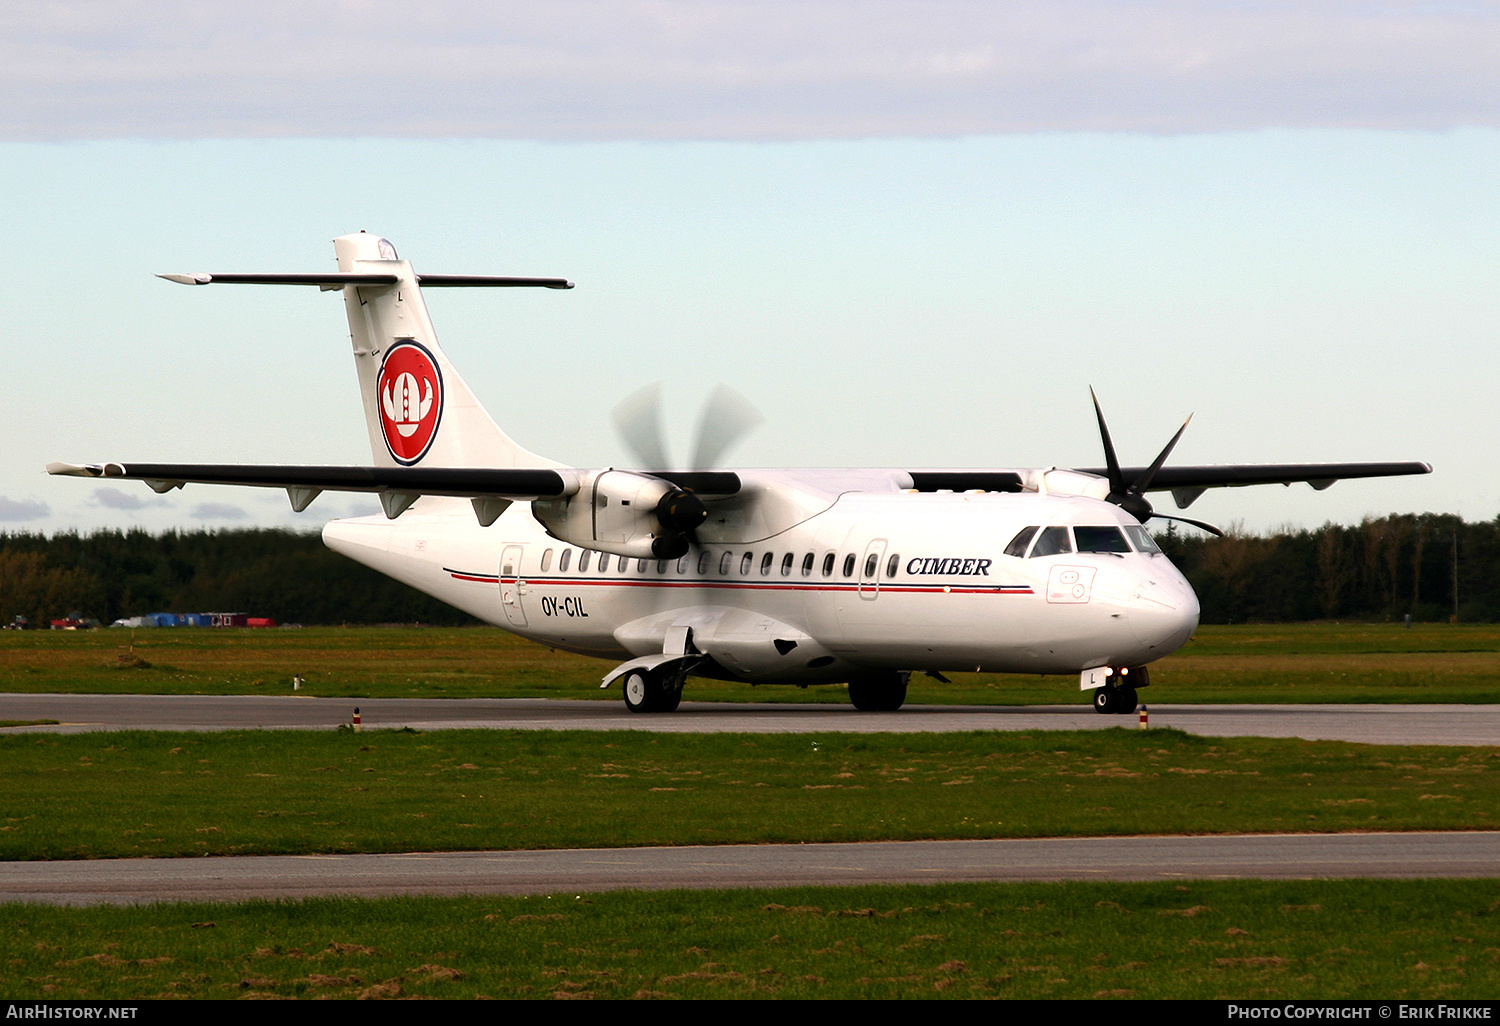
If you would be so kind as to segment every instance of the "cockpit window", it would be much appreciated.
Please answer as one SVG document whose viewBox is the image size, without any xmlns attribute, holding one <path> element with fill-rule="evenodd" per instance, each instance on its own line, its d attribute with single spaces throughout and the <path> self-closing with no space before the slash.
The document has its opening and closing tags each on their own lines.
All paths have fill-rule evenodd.
<svg viewBox="0 0 1500 1026">
<path fill-rule="evenodd" d="M 1124 536 L 1119 527 L 1113 526 L 1074 526 L 1073 530 L 1079 552 L 1125 553 L 1130 551 Z"/>
<path fill-rule="evenodd" d="M 1029 543 L 1038 530 L 1038 526 L 1029 526 L 1022 529 L 1010 542 L 1004 550 L 1005 554 L 1016 558 L 1024 557 L 1026 548 Z"/>
<path fill-rule="evenodd" d="M 1131 525 L 1124 528 L 1124 529 L 1137 551 L 1144 553 L 1160 553 L 1161 551 L 1150 534 L 1142 525 Z"/>
<path fill-rule="evenodd" d="M 1032 558 L 1073 552 L 1072 544 L 1066 527 L 1048 527 L 1041 530 L 1040 534 L 1030 554 Z"/>
</svg>

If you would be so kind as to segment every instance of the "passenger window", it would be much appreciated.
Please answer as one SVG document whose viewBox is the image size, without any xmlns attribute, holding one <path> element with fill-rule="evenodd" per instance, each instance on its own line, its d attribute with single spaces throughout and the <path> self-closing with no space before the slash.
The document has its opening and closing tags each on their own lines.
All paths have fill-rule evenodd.
<svg viewBox="0 0 1500 1026">
<path fill-rule="evenodd" d="M 540 564 L 540 571 L 547 572 L 550 568 L 553 551 L 550 547 L 544 551 Z"/>
<path fill-rule="evenodd" d="M 563 550 L 559 559 L 558 569 L 560 573 L 564 573 L 568 571 L 571 560 L 571 549 L 569 548 Z"/>
<path fill-rule="evenodd" d="M 789 552 L 785 554 L 781 563 L 781 576 L 790 576 L 795 555 Z"/>
<path fill-rule="evenodd" d="M 589 569 L 592 552 L 586 549 L 581 551 L 578 569 L 580 573 L 587 572 Z"/>
<path fill-rule="evenodd" d="M 718 572 L 720 576 L 728 576 L 731 567 L 732 555 L 729 551 L 725 551 L 721 558 Z"/>
<path fill-rule="evenodd" d="M 1020 558 L 1025 556 L 1027 546 L 1039 528 L 1035 526 L 1028 526 L 1019 531 L 1006 547 L 1003 552 L 1007 555 Z"/>
<path fill-rule="evenodd" d="M 892 553 L 887 562 L 886 575 L 887 579 L 895 579 L 899 565 L 899 555 Z"/>
<path fill-rule="evenodd" d="M 848 578 L 853 576 L 856 557 L 851 553 L 845 557 L 843 565 L 843 577 Z"/>
<path fill-rule="evenodd" d="M 708 573 L 710 563 L 712 558 L 711 551 L 705 549 L 700 555 L 697 565 L 697 574 L 702 577 Z"/>
<path fill-rule="evenodd" d="M 773 553 L 768 551 L 763 556 L 760 566 L 760 572 L 762 576 L 769 575 L 774 558 Z"/>
<path fill-rule="evenodd" d="M 1066 527 L 1048 527 L 1041 530 L 1040 535 L 1030 554 L 1031 558 L 1073 552 L 1072 545 Z"/>
<path fill-rule="evenodd" d="M 658 560 L 656 567 L 656 571 L 658 575 L 664 575 L 667 571 L 668 564 L 666 560 Z"/>
<path fill-rule="evenodd" d="M 676 567 L 677 574 L 682 575 L 687 572 L 689 561 L 689 557 L 685 555 L 678 560 Z"/>
<path fill-rule="evenodd" d="M 743 576 L 748 575 L 753 562 L 753 553 L 747 551 L 742 556 L 740 568 L 740 574 Z"/>
<path fill-rule="evenodd" d="M 1124 553 L 1130 551 L 1123 534 L 1117 526 L 1075 526 L 1073 530 L 1079 552 L 1087 552 Z"/>
<path fill-rule="evenodd" d="M 642 558 L 638 560 L 637 572 L 643 574 L 647 572 L 650 562 L 648 559 Z"/>
<path fill-rule="evenodd" d="M 610 563 L 610 553 L 601 553 L 598 562 L 598 569 L 600 573 L 604 573 L 608 571 Z"/>
<path fill-rule="evenodd" d="M 815 559 L 814 553 L 808 551 L 805 555 L 801 565 L 802 576 L 806 577 L 811 576 Z"/>
<path fill-rule="evenodd" d="M 822 575 L 825 577 L 832 577 L 836 556 L 834 552 L 830 552 L 825 555 L 822 566 Z"/>
<path fill-rule="evenodd" d="M 863 576 L 867 579 L 872 579 L 875 577 L 878 565 L 878 555 L 872 551 L 867 556 L 864 566 Z"/>
</svg>

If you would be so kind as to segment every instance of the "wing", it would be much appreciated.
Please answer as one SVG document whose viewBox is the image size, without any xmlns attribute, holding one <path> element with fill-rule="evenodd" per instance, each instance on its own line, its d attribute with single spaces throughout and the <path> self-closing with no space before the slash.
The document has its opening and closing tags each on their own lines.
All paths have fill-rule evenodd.
<svg viewBox="0 0 1500 1026">
<path fill-rule="evenodd" d="M 395 518 L 421 496 L 430 495 L 470 498 L 480 523 L 487 527 L 511 502 L 566 497 L 579 493 L 581 472 L 567 469 L 392 467 L 347 466 L 114 463 L 79 465 L 56 462 L 47 464 L 47 473 L 54 475 L 143 481 L 159 494 L 193 483 L 285 488 L 294 511 L 301 512 L 323 491 L 376 493 L 388 517 Z M 742 483 L 735 472 L 654 472 L 650 475 L 704 496 L 724 497 L 738 494 Z"/>
<path fill-rule="evenodd" d="M 1364 463 L 1221 465 L 1182 467 L 1160 467 L 1151 480 L 1148 491 L 1171 491 L 1178 507 L 1185 509 L 1209 488 L 1304 482 L 1319 490 L 1326 489 L 1339 480 L 1431 474 L 1433 468 L 1425 462 L 1381 462 Z M 1124 480 L 1136 480 L 1149 468 L 1127 467 L 1120 470 Z M 1107 477 L 1107 468 L 1075 468 L 1078 472 Z"/>
<path fill-rule="evenodd" d="M 1209 488 L 1304 482 L 1319 490 L 1326 489 L 1338 480 L 1428 474 L 1433 468 L 1425 462 L 1220 465 L 1157 468 L 1145 491 L 1171 491 L 1179 508 L 1186 508 Z M 1036 489 L 1036 479 L 1045 472 L 1038 470 L 906 470 L 916 491 L 969 490 L 1014 492 Z M 1106 481 L 1110 474 L 1109 468 L 1081 467 L 1067 470 Z M 1151 468 L 1139 467 L 1122 467 L 1119 472 L 1124 481 L 1138 480 Z"/>
</svg>

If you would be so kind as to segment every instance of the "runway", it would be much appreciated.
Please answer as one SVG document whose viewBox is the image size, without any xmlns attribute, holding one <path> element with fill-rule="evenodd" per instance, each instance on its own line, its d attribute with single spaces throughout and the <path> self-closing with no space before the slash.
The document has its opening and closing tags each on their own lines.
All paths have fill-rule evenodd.
<svg viewBox="0 0 1500 1026">
<path fill-rule="evenodd" d="M 57 719 L 58 726 L 3 728 L 0 732 L 122 730 L 332 729 L 349 721 L 359 707 L 365 729 L 410 727 L 423 730 L 474 728 L 506 729 L 641 730 L 672 732 L 820 733 L 827 732 L 939 732 L 989 730 L 1070 730 L 1138 727 L 1137 716 L 1099 716 L 1088 706 L 908 706 L 896 713 L 863 713 L 843 704 L 767 704 L 686 702 L 671 714 L 631 714 L 620 701 L 521 699 L 337 699 L 291 696 L 196 696 L 0 694 L 0 720 Z M 1500 746 L 1500 705 L 1161 705 L 1148 705 L 1150 725 L 1212 736 L 1300 737 L 1369 743 Z"/>
<path fill-rule="evenodd" d="M 374 897 L 404 894 L 552 894 L 619 889 L 770 887 L 790 885 L 964 881 L 1141 880 L 1200 878 L 1448 877 L 1500 875 L 1500 832 L 1445 833 L 1079 838 L 590 850 L 0 863 L 0 900 L 76 904 L 303 897 L 334 894 Z M 1098 716 L 1090 707 L 909 706 L 896 713 L 865 714 L 843 705 L 684 703 L 675 714 L 633 715 L 618 701 L 514 699 L 336 699 L 284 696 L 139 696 L 0 694 L 0 719 L 58 719 L 58 726 L 0 728 L 0 733 L 128 730 L 335 729 L 360 708 L 364 729 L 562 729 L 772 733 L 887 732 L 1139 728 L 1136 716 Z M 1374 743 L 1500 746 L 1500 706 L 1163 705 L 1150 707 L 1150 724 L 1208 735 L 1294 737 Z"/>
<path fill-rule="evenodd" d="M 1264 879 L 1474 877 L 1494 876 L 1500 863 L 1500 833 L 1443 833 L 1081 838 L 488 852 L 0 863 L 0 900 L 69 905 L 297 898 L 327 895 L 382 897 L 398 895 L 566 895 L 618 889 L 726 888 L 968 881 L 1130 881 L 1245 878 Z"/>
</svg>

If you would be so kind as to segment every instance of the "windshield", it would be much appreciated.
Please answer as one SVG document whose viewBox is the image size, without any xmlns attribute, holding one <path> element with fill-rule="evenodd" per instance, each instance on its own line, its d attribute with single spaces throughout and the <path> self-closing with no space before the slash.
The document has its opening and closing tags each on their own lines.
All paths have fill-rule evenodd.
<svg viewBox="0 0 1500 1026">
<path fill-rule="evenodd" d="M 1030 554 L 1032 558 L 1072 552 L 1073 548 L 1066 527 L 1048 527 L 1042 530 Z"/>
<path fill-rule="evenodd" d="M 1123 553 L 1131 551 L 1121 530 L 1115 526 L 1075 526 L 1073 530 L 1077 543 L 1078 552 L 1096 552 Z"/>
</svg>

